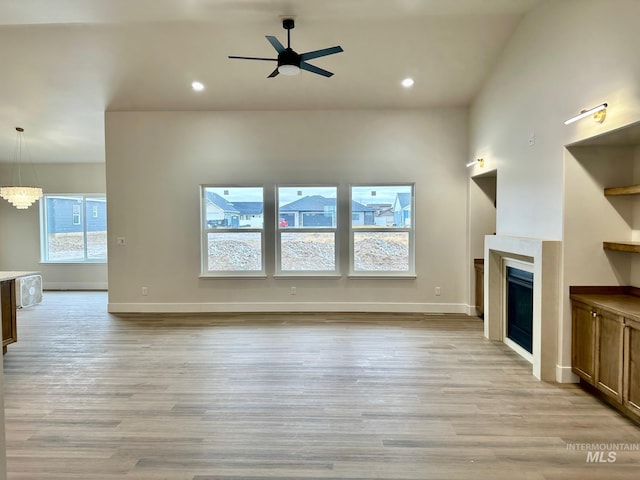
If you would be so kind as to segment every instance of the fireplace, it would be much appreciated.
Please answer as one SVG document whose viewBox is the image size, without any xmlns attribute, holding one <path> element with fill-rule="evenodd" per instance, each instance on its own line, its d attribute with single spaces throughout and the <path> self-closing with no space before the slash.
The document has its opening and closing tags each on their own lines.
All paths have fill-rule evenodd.
<svg viewBox="0 0 640 480">
<path fill-rule="evenodd" d="M 484 333 L 487 338 L 508 344 L 510 340 L 507 331 L 507 311 L 506 305 L 507 287 L 507 266 L 514 266 L 518 269 L 530 272 L 530 290 L 531 318 L 530 353 L 523 347 L 519 347 L 530 356 L 533 376 L 546 381 L 565 381 L 571 377 L 570 366 L 568 371 L 558 365 L 558 333 L 560 305 L 559 299 L 561 242 L 519 237 L 496 235 L 487 235 L 485 239 L 485 254 L 484 258 L 485 272 L 485 312 Z"/>
<path fill-rule="evenodd" d="M 505 296 L 506 308 L 505 323 L 505 342 L 524 357 L 530 360 L 533 349 L 533 272 L 511 266 L 507 262 L 505 275 L 506 287 Z"/>
</svg>

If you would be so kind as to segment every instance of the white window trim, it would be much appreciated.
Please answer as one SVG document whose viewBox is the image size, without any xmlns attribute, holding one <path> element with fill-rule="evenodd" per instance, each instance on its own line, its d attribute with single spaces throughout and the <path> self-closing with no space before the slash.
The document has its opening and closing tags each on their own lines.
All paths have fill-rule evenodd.
<svg viewBox="0 0 640 480">
<path fill-rule="evenodd" d="M 92 259 L 87 257 L 87 223 L 85 216 L 87 198 L 103 198 L 106 205 L 106 194 L 102 193 L 53 193 L 44 195 L 39 203 L 40 211 L 39 219 L 40 223 L 40 264 L 53 264 L 60 265 L 67 264 L 71 265 L 92 264 L 107 264 L 108 253 L 104 257 Z M 48 259 L 49 253 L 49 245 L 47 239 L 48 231 L 46 227 L 47 223 L 46 199 L 50 197 L 57 198 L 64 197 L 75 198 L 82 198 L 82 202 L 80 210 L 80 224 L 76 224 L 82 226 L 84 249 L 84 259 L 74 260 L 69 259 L 61 260 L 52 260 Z"/>
<path fill-rule="evenodd" d="M 349 270 L 348 278 L 395 278 L 412 279 L 416 278 L 415 267 L 415 221 L 416 217 L 415 208 L 415 183 L 412 182 L 408 183 L 377 183 L 355 184 L 349 185 Z M 402 187 L 411 186 L 411 227 L 377 227 L 373 226 L 365 228 L 354 227 L 352 219 L 353 213 L 353 187 L 389 187 L 400 186 Z M 400 271 L 354 270 L 355 257 L 354 250 L 354 245 L 355 233 L 364 231 L 369 232 L 404 232 L 408 233 L 408 271 Z"/>
<path fill-rule="evenodd" d="M 335 184 L 315 184 L 311 185 L 301 184 L 288 184 L 286 185 L 276 185 L 275 214 L 276 243 L 275 248 L 275 269 L 274 278 L 281 278 L 311 277 L 334 278 L 339 278 L 342 276 L 340 272 L 340 215 L 339 211 L 340 191 L 339 185 Z M 298 188 L 302 189 L 319 188 L 335 188 L 336 196 L 336 207 L 335 211 L 336 219 L 336 227 L 299 228 L 299 227 L 288 229 L 279 226 L 280 212 L 280 205 L 279 194 L 280 188 Z M 282 270 L 281 265 L 281 233 L 333 233 L 334 237 L 334 270 Z"/>
<path fill-rule="evenodd" d="M 266 263 L 265 234 L 265 189 L 264 185 L 218 185 L 204 184 L 200 186 L 200 219 L 201 241 L 200 252 L 201 250 L 201 265 L 200 278 L 266 278 L 265 261 Z M 212 228 L 206 228 L 206 203 L 205 190 L 208 188 L 261 188 L 263 196 L 263 224 L 262 228 L 226 228 L 222 229 Z M 226 234 L 237 233 L 253 233 L 261 233 L 261 270 L 208 271 L 208 233 Z"/>
<path fill-rule="evenodd" d="M 199 278 L 206 279 L 260 279 L 273 278 L 282 280 L 300 278 L 347 279 L 385 279 L 408 280 L 415 279 L 415 225 L 416 221 L 415 206 L 415 183 L 410 182 L 382 183 L 371 182 L 364 184 L 276 184 L 251 185 L 241 184 L 232 185 L 206 184 L 200 185 L 200 204 L 201 262 Z M 409 236 L 408 252 L 409 256 L 409 271 L 353 271 L 354 257 L 353 246 L 355 233 L 365 229 L 353 227 L 352 196 L 352 188 L 363 186 L 411 186 L 412 226 L 408 228 L 388 227 L 371 228 L 367 226 L 367 231 L 398 232 L 407 232 Z M 205 188 L 243 188 L 263 188 L 263 221 L 262 228 L 221 228 L 206 229 L 206 205 Z M 303 189 L 324 187 L 336 188 L 336 227 L 325 227 L 283 228 L 279 227 L 279 188 L 294 188 Z M 260 232 L 262 241 L 261 271 L 208 271 L 208 233 L 239 233 Z M 330 271 L 302 270 L 281 270 L 280 246 L 282 233 L 332 233 L 334 237 L 334 261 L 335 269 Z"/>
</svg>

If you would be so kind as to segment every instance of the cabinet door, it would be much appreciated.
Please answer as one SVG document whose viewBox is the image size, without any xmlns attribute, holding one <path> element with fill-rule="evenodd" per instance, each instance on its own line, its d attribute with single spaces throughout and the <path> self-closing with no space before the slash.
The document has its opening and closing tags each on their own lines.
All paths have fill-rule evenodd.
<svg viewBox="0 0 640 480">
<path fill-rule="evenodd" d="M 9 280 L 7 281 L 0 282 L 1 310 L 0 314 L 2 323 L 2 343 L 3 347 L 17 340 L 16 327 L 16 309 L 15 286 L 15 280 Z"/>
<path fill-rule="evenodd" d="M 481 265 L 475 265 L 475 306 L 481 317 L 484 313 L 484 267 Z"/>
<path fill-rule="evenodd" d="M 622 402 L 623 354 L 624 320 L 621 316 L 602 310 L 598 310 L 596 318 L 597 320 L 596 341 L 596 385 L 601 391 L 608 395 L 613 397 L 620 402 Z"/>
<path fill-rule="evenodd" d="M 640 323 L 627 320 L 626 323 L 624 344 L 625 344 L 624 367 L 624 380 L 625 388 L 623 402 L 628 409 L 640 417 Z"/>
<path fill-rule="evenodd" d="M 572 371 L 590 384 L 595 385 L 595 347 L 596 317 L 597 313 L 590 307 L 579 302 L 573 302 L 572 307 Z"/>
</svg>

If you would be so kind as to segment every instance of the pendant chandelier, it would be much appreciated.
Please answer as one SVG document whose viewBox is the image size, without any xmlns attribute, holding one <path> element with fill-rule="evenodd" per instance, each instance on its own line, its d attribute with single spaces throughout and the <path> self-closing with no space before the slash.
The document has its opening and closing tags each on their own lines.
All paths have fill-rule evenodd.
<svg viewBox="0 0 640 480">
<path fill-rule="evenodd" d="M 20 127 L 16 127 L 16 142 L 14 152 L 14 159 L 12 177 L 13 185 L 0 187 L 0 196 L 8 201 L 18 209 L 26 209 L 43 195 L 42 188 L 33 186 L 24 186 L 22 183 L 22 151 L 24 147 L 28 151 L 24 135 L 24 129 Z M 30 164 L 33 171 L 34 181 L 36 181 L 35 168 Z"/>
</svg>

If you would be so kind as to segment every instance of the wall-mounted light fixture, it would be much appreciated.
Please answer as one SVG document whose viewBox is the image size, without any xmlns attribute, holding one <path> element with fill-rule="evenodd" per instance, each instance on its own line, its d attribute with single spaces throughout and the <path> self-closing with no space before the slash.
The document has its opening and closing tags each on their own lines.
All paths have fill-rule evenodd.
<svg viewBox="0 0 640 480">
<path fill-rule="evenodd" d="M 470 167 L 476 164 L 478 164 L 479 167 L 483 167 L 484 165 L 484 159 L 480 158 L 476 159 L 475 159 L 466 164 L 466 167 Z"/>
<path fill-rule="evenodd" d="M 583 118 L 593 115 L 594 120 L 599 123 L 603 122 L 606 116 L 606 109 L 609 105 L 607 103 L 603 103 L 588 110 L 583 110 L 577 115 L 573 117 L 566 120 L 563 124 L 567 125 Z"/>
</svg>

